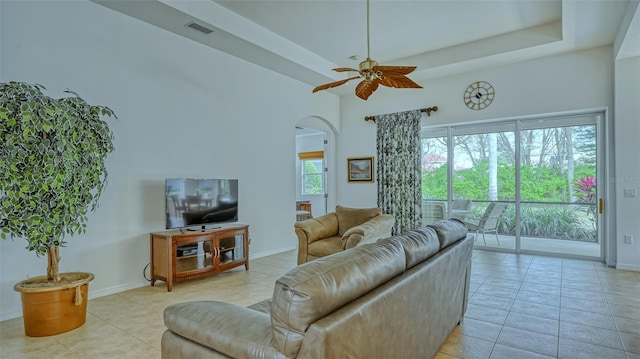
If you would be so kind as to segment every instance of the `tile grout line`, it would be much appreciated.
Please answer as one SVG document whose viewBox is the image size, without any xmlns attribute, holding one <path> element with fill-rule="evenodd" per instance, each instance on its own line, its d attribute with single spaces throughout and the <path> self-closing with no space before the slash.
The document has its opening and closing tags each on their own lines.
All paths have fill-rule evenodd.
<svg viewBox="0 0 640 359">
<path fill-rule="evenodd" d="M 617 336 L 620 341 L 620 345 L 621 344 L 626 358 L 630 358 L 630 353 L 627 349 L 623 340 L 619 326 L 613 315 L 613 311 L 611 309 L 611 304 L 609 301 L 609 297 L 608 297 L 603 285 L 602 284 L 602 277 L 599 275 L 597 275 L 598 281 L 602 290 L 609 312 L 616 328 Z"/>
<path fill-rule="evenodd" d="M 560 358 L 560 347 L 561 327 L 562 323 L 561 319 L 562 315 L 562 298 L 563 298 L 562 294 L 564 286 L 563 282 L 564 274 L 564 260 L 563 260 L 561 265 L 560 274 L 560 305 L 558 315 L 557 341 L 556 356 L 556 358 Z"/>
<path fill-rule="evenodd" d="M 498 344 L 498 340 L 504 329 L 507 320 L 512 311 L 511 311 L 518 295 L 524 283 L 524 279 L 529 270 L 529 268 L 533 259 L 533 257 L 532 256 L 531 260 L 527 266 L 527 270 L 525 274 L 521 280 L 519 280 L 520 284 L 517 291 L 516 290 L 516 295 L 508 310 L 507 311 L 507 317 L 505 318 L 505 322 L 503 323 L 501 327 L 491 352 L 490 357 L 494 350 L 495 350 L 495 346 Z M 517 348 L 516 349 L 523 350 L 525 349 Z"/>
<path fill-rule="evenodd" d="M 614 347 L 587 342 L 581 341 L 582 340 L 570 339 L 575 341 L 592 345 L 599 347 L 622 351 L 627 358 L 629 357 L 628 353 L 629 353 L 626 349 L 622 340 L 621 333 L 617 324 L 614 318 L 613 314 L 607 293 L 604 288 L 602 282 L 602 277 L 598 274 L 594 264 L 594 270 L 596 273 L 596 277 L 598 281 L 598 285 L 603 296 L 605 301 L 605 303 L 612 321 L 614 323 L 618 339 L 620 340 L 620 344 L 622 345 L 622 349 Z M 609 330 L 611 329 L 603 328 L 587 324 L 579 323 L 574 324 L 581 325 L 599 329 L 600 330 Z M 588 301 L 588 299 L 579 298 L 582 300 Z M 567 288 L 572 290 L 576 288 L 574 288 Z M 563 264 L 564 266 L 564 259 Z"/>
</svg>

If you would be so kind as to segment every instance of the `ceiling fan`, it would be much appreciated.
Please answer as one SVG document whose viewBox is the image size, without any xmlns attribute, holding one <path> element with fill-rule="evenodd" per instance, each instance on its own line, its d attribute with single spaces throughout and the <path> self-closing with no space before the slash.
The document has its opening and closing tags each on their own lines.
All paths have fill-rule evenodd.
<svg viewBox="0 0 640 359">
<path fill-rule="evenodd" d="M 421 86 L 405 76 L 415 70 L 416 66 L 381 66 L 375 61 L 370 58 L 370 45 L 369 14 L 370 0 L 367 0 L 367 58 L 359 64 L 359 70 L 351 68 L 342 67 L 333 69 L 333 71 L 340 72 L 357 72 L 358 76 L 351 77 L 343 80 L 333 82 L 318 86 L 313 89 L 313 93 L 319 91 L 336 87 L 344 84 L 351 80 L 358 79 L 364 79 L 356 86 L 355 95 L 365 100 L 381 85 L 394 88 L 422 88 Z"/>
</svg>

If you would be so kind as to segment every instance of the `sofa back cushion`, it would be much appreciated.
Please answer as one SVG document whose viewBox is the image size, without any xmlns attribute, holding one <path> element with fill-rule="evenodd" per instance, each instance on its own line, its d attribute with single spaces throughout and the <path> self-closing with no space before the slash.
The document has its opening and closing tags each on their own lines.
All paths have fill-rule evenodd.
<svg viewBox="0 0 640 359">
<path fill-rule="evenodd" d="M 336 208 L 336 213 L 338 224 L 338 235 L 342 237 L 347 230 L 351 228 L 359 225 L 366 222 L 375 217 L 381 214 L 380 208 L 350 208 L 337 205 Z"/>
<path fill-rule="evenodd" d="M 406 268 L 408 269 L 419 263 L 424 261 L 432 256 L 440 250 L 440 242 L 436 231 L 430 227 L 424 227 L 391 237 L 379 240 L 378 243 L 390 242 L 397 242 L 402 245 L 406 256 Z"/>
<path fill-rule="evenodd" d="M 438 236 L 440 243 L 440 249 L 444 248 L 454 243 L 463 238 L 467 236 L 468 230 L 465 224 L 461 221 L 457 219 L 450 219 L 446 220 L 437 221 L 436 223 L 427 225 L 435 230 Z"/>
<path fill-rule="evenodd" d="M 406 264 L 404 251 L 399 242 L 388 241 L 383 243 L 374 243 L 361 246 L 329 256 L 305 263 L 293 269 L 276 281 L 272 302 L 271 317 L 274 340 L 277 348 L 288 357 L 296 357 L 308 326 L 328 314 L 377 287 L 405 270 Z"/>
</svg>

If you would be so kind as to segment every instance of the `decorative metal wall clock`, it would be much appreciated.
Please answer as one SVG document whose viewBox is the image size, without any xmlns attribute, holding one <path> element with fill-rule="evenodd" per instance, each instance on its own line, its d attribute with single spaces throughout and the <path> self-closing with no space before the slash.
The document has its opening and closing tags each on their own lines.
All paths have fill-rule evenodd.
<svg viewBox="0 0 640 359">
<path fill-rule="evenodd" d="M 464 100 L 467 107 L 474 110 L 481 110 L 485 108 L 491 104 L 495 96 L 495 91 L 492 85 L 485 81 L 478 81 L 473 83 L 468 86 L 464 93 Z"/>
</svg>

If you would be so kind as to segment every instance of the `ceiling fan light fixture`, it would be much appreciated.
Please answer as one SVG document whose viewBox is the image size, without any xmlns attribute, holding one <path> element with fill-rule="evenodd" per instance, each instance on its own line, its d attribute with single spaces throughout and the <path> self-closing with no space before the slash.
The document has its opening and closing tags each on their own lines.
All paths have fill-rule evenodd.
<svg viewBox="0 0 640 359">
<path fill-rule="evenodd" d="M 360 72 L 361 71 L 366 71 L 364 70 L 373 71 L 374 66 L 375 67 L 378 66 L 378 62 L 375 61 L 370 59 L 370 58 L 365 59 L 367 60 L 362 61 L 359 65 Z"/>
<path fill-rule="evenodd" d="M 332 71 L 341 72 L 357 72 L 359 76 L 350 77 L 346 79 L 333 82 L 315 87 L 312 92 L 314 93 L 323 90 L 343 85 L 349 81 L 355 79 L 364 79 L 356 87 L 355 94 L 362 99 L 365 100 L 381 85 L 394 88 L 423 88 L 405 76 L 414 71 L 416 67 L 412 66 L 381 66 L 375 61 L 370 58 L 370 45 L 369 14 L 370 0 L 367 0 L 367 58 L 359 64 L 359 70 L 351 68 L 336 68 Z M 356 54 L 349 58 L 356 61 L 359 57 Z"/>
</svg>

